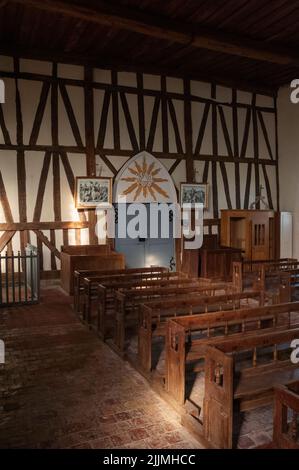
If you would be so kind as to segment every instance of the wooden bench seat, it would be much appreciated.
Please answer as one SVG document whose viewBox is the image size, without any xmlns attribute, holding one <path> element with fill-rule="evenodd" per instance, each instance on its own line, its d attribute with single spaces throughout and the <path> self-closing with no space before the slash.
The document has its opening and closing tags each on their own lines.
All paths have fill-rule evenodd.
<svg viewBox="0 0 299 470">
<path fill-rule="evenodd" d="M 210 294 L 215 293 L 215 286 L 208 289 L 195 283 L 187 285 L 184 282 L 182 285 L 179 279 L 176 283 L 172 280 L 165 283 L 158 283 L 150 288 L 142 289 L 128 289 L 130 290 L 121 289 L 115 292 L 115 315 L 113 316 L 114 326 L 113 342 L 117 351 L 123 354 L 125 350 L 125 343 L 127 338 L 126 331 L 128 327 L 133 327 L 135 333 L 138 327 L 138 314 L 140 305 L 151 300 L 157 301 L 162 299 L 167 301 L 167 298 L 175 298 L 178 302 L 182 295 L 186 300 L 186 295 L 196 295 L 201 296 L 210 290 Z M 108 322 L 108 312 L 105 308 L 105 326 Z M 101 330 L 104 325 L 101 325 Z"/>
<path fill-rule="evenodd" d="M 243 399 L 249 396 L 258 395 L 267 392 L 270 388 L 271 390 L 278 384 L 285 384 L 291 381 L 299 380 L 299 370 L 298 365 L 287 364 L 287 365 L 276 364 L 269 369 L 269 367 L 261 373 L 260 367 L 256 372 L 255 370 L 249 374 L 243 373 L 241 377 L 237 381 L 234 391 L 234 398 L 239 399 Z"/>
<path fill-rule="evenodd" d="M 190 284 L 190 282 L 185 273 L 175 272 L 163 272 L 161 273 L 143 273 L 139 274 L 135 273 L 126 275 L 114 275 L 104 276 L 88 277 L 83 279 L 83 288 L 84 292 L 83 299 L 83 319 L 89 322 L 91 317 L 91 312 L 92 304 L 98 300 L 98 286 L 102 285 L 110 289 L 112 293 L 115 289 L 140 287 L 145 288 L 149 287 L 163 281 L 168 282 L 180 279 L 182 283 Z M 191 280 L 191 282 L 195 282 L 195 280 Z"/>
<path fill-rule="evenodd" d="M 232 292 L 232 287 L 231 283 L 223 283 L 207 286 L 195 285 L 190 285 L 186 288 L 178 283 L 177 286 L 171 285 L 175 281 L 171 281 L 167 284 L 158 286 L 154 289 L 146 289 L 142 291 L 138 290 L 120 290 L 115 292 L 115 310 L 116 316 L 115 318 L 114 343 L 117 349 L 123 353 L 125 348 L 126 330 L 127 326 L 133 326 L 137 331 L 139 322 L 139 309 L 141 305 L 151 300 L 167 302 L 168 298 L 172 298 L 172 302 L 186 302 L 192 296 L 198 299 L 204 297 L 213 297 L 216 292 L 221 291 Z M 205 309 L 205 304 L 198 302 L 198 311 Z M 190 305 L 189 306 L 189 313 L 191 312 Z"/>
<path fill-rule="evenodd" d="M 115 292 L 122 289 L 128 291 L 139 291 L 159 287 L 187 287 L 198 286 L 199 284 L 198 279 L 190 279 L 180 276 L 180 274 L 170 273 L 167 276 L 161 275 L 154 278 L 123 278 L 118 280 L 110 278 L 108 279 L 102 279 L 96 278 L 97 282 L 95 283 L 94 279 L 84 279 L 84 299 L 83 318 L 89 323 L 91 322 L 93 305 L 99 309 L 99 306 L 104 307 L 105 312 L 109 305 L 113 305 L 114 309 Z"/>
<path fill-rule="evenodd" d="M 216 311 L 238 309 L 241 307 L 241 302 L 245 303 L 254 302 L 256 306 L 262 306 L 264 302 L 263 297 L 263 293 L 258 291 L 239 293 L 233 293 L 233 289 L 224 286 L 227 293 L 219 295 L 203 295 L 208 291 L 202 292 L 201 296 L 195 295 L 195 292 L 184 298 L 176 299 L 165 299 L 161 302 L 154 301 L 141 305 L 139 311 L 138 344 L 138 355 L 139 363 L 144 372 L 149 373 L 153 367 L 152 359 L 153 347 L 153 339 L 158 336 L 163 338 L 166 334 L 166 328 L 167 320 L 171 318 L 202 313 L 206 313 L 210 311 Z"/>
<path fill-rule="evenodd" d="M 144 277 L 153 275 L 161 273 L 169 272 L 168 268 L 164 267 L 148 267 L 144 268 L 135 268 L 104 270 L 75 270 L 73 279 L 74 287 L 74 310 L 78 313 L 80 310 L 80 296 L 84 293 L 84 289 L 83 280 L 88 277 L 113 276 L 144 275 Z"/>
<path fill-rule="evenodd" d="M 256 269 L 250 273 L 252 285 L 253 289 L 263 290 L 266 295 L 269 281 L 276 283 L 277 297 L 281 303 L 291 301 L 291 291 L 289 291 L 284 286 L 285 278 L 290 275 L 294 285 L 299 278 L 299 262 L 295 260 L 285 262 L 263 263 L 256 266 Z M 233 262 L 233 283 L 237 291 L 243 292 L 244 287 L 244 276 L 242 264 L 241 262 Z"/>
<path fill-rule="evenodd" d="M 298 421 L 299 413 L 299 380 L 293 381 L 283 385 L 276 385 L 274 391 L 274 408 L 273 431 L 273 441 L 271 447 L 274 448 L 299 449 L 299 425 Z"/>
<path fill-rule="evenodd" d="M 146 303 L 151 299 L 156 302 L 160 296 L 165 301 L 165 297 L 173 298 L 176 302 L 179 297 L 187 302 L 190 298 L 190 295 L 213 295 L 220 290 L 232 292 L 232 286 L 223 283 L 215 285 L 211 284 L 209 287 L 200 285 L 202 284 L 197 280 L 185 279 L 178 283 L 174 281 L 151 284 L 146 284 L 147 295 L 140 291 L 142 285 L 134 286 L 130 285 L 127 290 L 125 285 L 120 288 L 121 294 L 117 296 L 122 301 L 125 291 L 132 293 L 131 300 L 127 304 L 124 302 L 116 304 L 116 290 L 115 286 L 108 286 L 98 285 L 98 297 L 97 301 L 98 309 L 97 315 L 98 323 L 98 334 L 104 340 L 112 336 L 111 329 L 114 330 L 115 326 L 116 311 L 119 310 L 119 322 L 126 316 L 125 308 L 128 307 L 127 312 L 130 315 L 132 308 L 136 312 L 133 316 L 134 323 L 137 325 L 138 314 L 137 310 L 140 304 Z M 163 287 L 163 290 L 156 291 L 159 287 Z M 134 306 L 132 303 L 132 296 L 134 299 Z"/>
<path fill-rule="evenodd" d="M 248 333 L 242 338 L 235 338 L 207 346 L 205 360 L 205 381 L 203 426 L 204 436 L 214 446 L 220 448 L 232 448 L 233 442 L 234 409 L 241 411 L 257 408 L 273 401 L 274 391 L 274 386 L 287 384 L 291 380 L 297 380 L 299 376 L 299 364 L 292 364 L 290 356 L 290 345 L 293 340 L 299 338 L 299 326 L 279 331 L 269 331 L 261 335 L 257 335 L 253 332 Z M 246 352 L 252 355 L 251 364 L 244 367 L 236 374 L 236 364 L 240 355 Z M 268 362 L 259 364 L 259 357 L 266 358 Z M 264 348 L 271 349 L 271 355 L 263 353 Z"/>
<path fill-rule="evenodd" d="M 281 258 L 277 259 L 270 259 L 248 260 L 243 260 L 242 263 L 242 272 L 245 273 L 255 272 L 259 270 L 262 265 L 273 266 L 285 265 L 291 263 L 296 262 L 294 263 L 298 262 L 298 260 L 294 258 Z"/>
<path fill-rule="evenodd" d="M 231 341 L 233 337 L 240 340 L 253 332 L 256 337 L 262 336 L 265 331 L 276 331 L 280 332 L 287 328 L 292 327 L 296 328 L 299 323 L 299 302 L 283 304 L 218 312 L 174 318 L 168 321 L 167 325 L 166 340 L 166 390 L 179 404 L 184 405 L 186 398 L 186 369 L 189 361 L 198 361 L 204 358 L 207 345 L 216 344 L 220 341 L 224 344 Z"/>
</svg>

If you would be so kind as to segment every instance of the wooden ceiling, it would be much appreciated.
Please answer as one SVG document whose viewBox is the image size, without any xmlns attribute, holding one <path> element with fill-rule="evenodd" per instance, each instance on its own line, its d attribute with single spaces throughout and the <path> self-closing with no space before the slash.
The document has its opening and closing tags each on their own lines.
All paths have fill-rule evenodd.
<svg viewBox="0 0 299 470">
<path fill-rule="evenodd" d="M 33 0 L 0 0 L 0 53 L 10 53 L 27 57 L 46 58 L 123 69 L 143 70 L 149 72 L 203 79 L 245 88 L 273 91 L 299 76 L 299 0 L 111 0 L 107 1 Z"/>
</svg>

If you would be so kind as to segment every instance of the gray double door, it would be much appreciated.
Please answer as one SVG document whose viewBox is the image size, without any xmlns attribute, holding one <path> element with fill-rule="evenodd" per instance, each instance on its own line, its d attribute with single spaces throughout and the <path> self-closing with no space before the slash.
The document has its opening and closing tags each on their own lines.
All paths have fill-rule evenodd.
<svg viewBox="0 0 299 470">
<path fill-rule="evenodd" d="M 133 215 L 127 214 L 130 204 L 122 204 L 122 208 L 120 204 L 116 206 L 116 223 L 115 246 L 115 250 L 125 254 L 126 264 L 127 268 L 134 268 L 152 266 L 164 266 L 175 270 L 175 241 L 173 237 L 173 218 L 171 212 L 167 219 L 159 213 L 159 216 L 156 220 L 157 234 L 157 238 L 151 238 L 150 229 L 150 204 L 145 204 L 147 216 L 146 233 L 132 239 L 128 234 L 128 229 L 131 221 L 138 231 L 139 226 L 134 224 L 134 220 L 137 214 Z M 118 224 L 124 224 L 124 219 L 126 226 L 126 238 L 119 238 Z M 169 237 L 165 238 L 162 235 L 165 228 L 165 224 L 168 224 Z M 120 210 L 123 213 L 120 215 Z M 164 225 L 163 230 L 161 225 Z"/>
</svg>

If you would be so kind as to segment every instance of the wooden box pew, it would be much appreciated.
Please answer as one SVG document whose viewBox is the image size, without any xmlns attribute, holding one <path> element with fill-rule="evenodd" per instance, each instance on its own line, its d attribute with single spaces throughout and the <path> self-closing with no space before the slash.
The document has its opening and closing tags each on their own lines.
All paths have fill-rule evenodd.
<svg viewBox="0 0 299 470">
<path fill-rule="evenodd" d="M 138 298 L 138 306 L 140 298 L 144 301 L 164 294 L 170 296 L 175 296 L 184 294 L 186 295 L 196 291 L 201 292 L 214 293 L 215 287 L 202 286 L 197 279 L 175 278 L 171 279 L 149 280 L 135 283 L 129 282 L 122 284 L 98 284 L 97 311 L 97 327 L 99 336 L 104 340 L 111 337 L 111 326 L 114 331 L 116 319 L 116 314 L 118 311 L 118 319 L 122 322 L 121 318 L 126 316 L 126 308 L 128 307 L 130 311 L 137 308 L 134 303 Z M 138 322 L 138 317 L 136 313 L 136 326 Z M 126 302 L 129 298 L 129 304 Z"/>
<path fill-rule="evenodd" d="M 110 279 L 116 282 L 123 282 L 127 279 L 129 280 L 134 279 L 138 280 L 155 279 L 166 278 L 166 279 L 179 276 L 177 272 L 170 272 L 167 270 L 165 271 L 155 271 L 137 272 L 125 272 L 117 274 L 103 274 L 98 272 L 93 275 L 88 275 L 84 277 L 80 277 L 80 279 L 77 290 L 78 294 L 77 309 L 78 313 L 80 313 L 84 310 L 82 309 L 84 302 L 85 296 L 86 284 L 85 280 L 88 279 L 89 281 L 90 295 L 95 294 L 97 289 L 97 284 L 102 281 L 103 278 L 108 281 Z M 186 273 L 181 273 L 180 277 L 187 277 Z"/>
<path fill-rule="evenodd" d="M 185 273 L 175 272 L 167 272 L 165 273 L 157 273 L 149 274 L 151 273 L 131 274 L 122 276 L 100 276 L 83 279 L 84 294 L 83 299 L 83 319 L 88 322 L 90 322 L 92 315 L 92 307 L 95 302 L 96 306 L 99 299 L 99 293 L 102 291 L 97 287 L 101 285 L 107 289 L 106 298 L 107 300 L 109 298 L 108 291 L 111 299 L 114 299 L 113 294 L 114 290 L 123 288 L 126 289 L 135 288 L 139 287 L 145 289 L 152 286 L 159 285 L 157 284 L 165 285 L 169 283 L 177 284 L 178 282 L 188 284 L 200 281 L 192 279 L 190 280 Z"/>
<path fill-rule="evenodd" d="M 126 334 L 128 327 L 133 328 L 137 333 L 138 328 L 139 308 L 141 304 L 146 303 L 151 300 L 167 300 L 168 297 L 179 299 L 180 295 L 191 295 L 195 293 L 199 296 L 206 295 L 213 295 L 220 289 L 223 293 L 223 289 L 231 289 L 231 283 L 226 283 L 216 284 L 212 286 L 201 286 L 196 283 L 186 285 L 186 279 L 182 284 L 180 280 L 176 282 L 171 280 L 160 284 L 153 285 L 149 288 L 145 289 L 136 288 L 122 289 L 114 292 L 115 301 L 114 332 L 112 342 L 114 347 L 119 353 L 123 355 L 125 348 L 127 336 Z M 107 309 L 105 312 L 105 325 L 107 328 L 108 320 Z"/>
<path fill-rule="evenodd" d="M 75 270 L 73 279 L 74 287 L 74 308 L 76 312 L 80 312 L 80 305 L 81 295 L 84 291 L 83 279 L 87 277 L 108 276 L 121 276 L 137 274 L 151 275 L 168 272 L 170 270 L 165 267 L 156 267 L 152 266 L 154 267 L 136 268 L 119 269 L 109 270 Z"/>
<path fill-rule="evenodd" d="M 183 297 L 167 299 L 160 301 L 153 301 L 140 305 L 139 312 L 138 343 L 138 358 L 139 364 L 144 373 L 149 373 L 153 368 L 152 353 L 153 355 L 153 340 L 158 337 L 164 338 L 166 334 L 167 321 L 175 317 L 188 316 L 200 313 L 205 313 L 226 310 L 234 310 L 242 308 L 249 308 L 249 301 L 253 303 L 252 307 L 260 306 L 264 306 L 264 297 L 262 291 L 255 291 L 239 293 L 232 293 L 231 289 L 227 289 L 227 293 L 219 295 L 210 295 L 206 296 L 204 291 L 201 289 L 197 291 L 194 291 L 188 295 Z"/>
<path fill-rule="evenodd" d="M 119 329 L 122 331 L 125 327 L 127 313 L 130 314 L 132 309 L 132 301 L 134 305 L 133 309 L 138 310 L 133 316 L 136 327 L 138 324 L 138 315 L 140 302 L 148 302 L 149 298 L 156 301 L 157 291 L 147 292 L 147 297 L 140 293 L 140 286 L 131 286 L 126 295 L 126 287 L 120 289 L 116 299 L 115 289 L 108 286 L 98 285 L 98 297 L 97 301 L 98 309 L 98 332 L 100 337 L 105 340 L 111 336 L 111 325 L 113 331 L 115 327 L 115 312 L 118 312 L 118 322 L 120 322 Z M 161 296 L 174 297 L 174 301 L 177 302 L 179 296 L 185 300 L 189 300 L 191 296 L 195 295 L 200 296 L 213 296 L 219 293 L 227 295 L 233 293 L 234 289 L 231 283 L 211 283 L 204 285 L 197 279 L 184 279 L 180 281 L 179 286 L 172 282 L 168 282 L 163 285 L 151 282 L 145 287 L 151 291 L 155 288 L 160 287 L 164 289 Z M 116 304 L 118 298 L 120 302 Z"/>
<path fill-rule="evenodd" d="M 278 258 L 280 259 L 249 260 L 243 260 L 242 263 L 242 272 L 245 273 L 255 272 L 259 270 L 262 265 L 284 265 L 289 263 L 298 262 L 298 260 L 294 258 Z"/>
<path fill-rule="evenodd" d="M 298 300 L 297 297 L 297 293 L 299 286 L 299 268 L 285 273 L 279 273 L 278 277 L 279 281 L 279 285 L 277 295 L 278 301 L 285 302 L 294 300 Z"/>
<path fill-rule="evenodd" d="M 258 268 L 251 274 L 249 281 L 251 284 L 251 286 L 254 290 L 259 289 L 266 291 L 266 280 L 269 279 L 274 280 L 278 280 L 280 275 L 295 272 L 299 269 L 299 262 L 296 260 L 288 262 L 280 262 L 259 264 Z M 232 269 L 233 273 L 233 277 L 232 281 L 237 291 L 242 292 L 245 287 L 245 281 L 249 279 L 244 274 L 243 270 L 243 266 L 241 262 L 233 262 L 233 266 Z"/>
<path fill-rule="evenodd" d="M 73 276 L 75 270 L 87 270 L 85 269 L 94 270 L 105 270 L 121 269 L 125 268 L 125 258 L 124 254 L 115 252 L 110 249 L 110 245 L 77 245 L 75 246 L 64 246 L 61 250 L 61 286 L 69 295 L 73 295 Z"/>
<path fill-rule="evenodd" d="M 265 291 L 267 290 L 267 285 L 270 280 L 272 284 L 271 288 L 277 298 L 277 302 L 288 302 L 292 300 L 296 300 L 296 291 L 299 286 L 299 264 L 298 267 L 293 269 L 289 267 L 287 269 L 277 270 L 273 270 L 267 271 L 263 266 L 260 271 L 258 279 L 256 283 L 257 286 Z"/>
<path fill-rule="evenodd" d="M 240 412 L 260 407 L 273 401 L 274 387 L 278 384 L 283 385 L 299 379 L 299 364 L 292 363 L 290 357 L 291 353 L 290 346 L 292 340 L 299 338 L 299 327 L 281 331 L 269 332 L 261 334 L 249 333 L 242 338 L 227 339 L 214 345 L 207 345 L 205 353 L 205 382 L 203 428 L 204 438 L 217 448 L 233 448 L 234 410 Z"/>
<path fill-rule="evenodd" d="M 299 424 L 298 420 L 299 416 L 299 381 L 295 381 L 284 385 L 277 385 L 274 390 L 274 409 L 273 432 L 273 442 L 271 447 L 276 448 L 299 449 Z"/>
<path fill-rule="evenodd" d="M 289 303 L 227 311 L 209 313 L 175 318 L 168 320 L 166 330 L 166 390 L 179 404 L 184 405 L 186 398 L 186 370 L 196 364 L 194 372 L 203 370 L 206 345 L 233 335 L 237 338 L 242 338 L 254 330 L 256 335 L 265 332 L 265 327 L 269 332 L 281 329 L 299 326 L 299 302 Z"/>
</svg>

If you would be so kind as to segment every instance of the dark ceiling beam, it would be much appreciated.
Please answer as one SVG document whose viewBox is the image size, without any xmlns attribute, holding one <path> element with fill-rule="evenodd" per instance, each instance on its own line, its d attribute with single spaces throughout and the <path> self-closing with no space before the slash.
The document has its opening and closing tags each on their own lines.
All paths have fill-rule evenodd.
<svg viewBox="0 0 299 470">
<path fill-rule="evenodd" d="M 128 72 L 153 74 L 154 75 L 162 75 L 171 77 L 201 81 L 238 89 L 240 90 L 253 92 L 273 97 L 277 96 L 278 86 L 271 86 L 267 83 L 258 82 L 243 80 L 238 78 L 234 79 L 232 77 L 223 75 L 219 76 L 208 75 L 202 72 L 196 72 L 186 73 L 170 67 L 154 66 L 144 63 L 132 63 L 132 61 L 127 62 L 122 58 L 101 57 L 100 61 L 98 57 L 71 53 L 59 53 L 51 51 L 14 47 L 2 43 L 0 46 L 0 55 L 54 62 L 61 63 L 66 63 L 76 65 L 88 66 L 96 68 Z"/>
<path fill-rule="evenodd" d="M 103 2 L 99 1 L 96 8 L 62 0 L 9 0 L 10 2 L 17 3 L 49 12 L 63 15 L 81 20 L 98 24 L 106 27 L 127 30 L 159 39 L 190 46 L 197 48 L 210 50 L 255 60 L 263 61 L 283 65 L 290 65 L 299 66 L 299 55 L 284 49 L 279 48 L 275 45 L 265 45 L 265 42 L 249 40 L 238 37 L 230 37 L 221 35 L 217 32 L 208 32 L 196 29 L 194 24 L 179 24 L 168 20 L 147 15 L 141 12 L 133 11 L 119 7 L 110 3 L 105 5 Z"/>
</svg>

